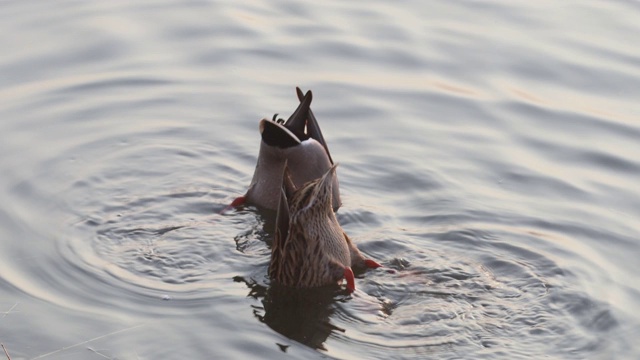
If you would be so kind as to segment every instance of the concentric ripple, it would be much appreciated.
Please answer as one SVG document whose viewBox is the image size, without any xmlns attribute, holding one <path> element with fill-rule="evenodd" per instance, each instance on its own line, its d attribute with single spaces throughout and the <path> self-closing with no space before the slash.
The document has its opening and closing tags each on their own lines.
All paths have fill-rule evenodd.
<svg viewBox="0 0 640 360">
<path fill-rule="evenodd" d="M 562 7 L 550 2 L 452 2 L 422 1 L 347 3 L 173 1 L 153 2 L 73 2 L 61 0 L 54 2 L 3 2 L 0 71 L 0 318 L 1 338 L 14 359 L 143 359 L 279 358 L 402 359 L 544 359 L 639 358 L 640 286 L 638 271 L 640 217 L 638 100 L 640 96 L 639 52 L 632 35 L 639 33 L 638 6 L 630 1 L 581 1 Z M 336 287 L 292 292 L 271 285 L 267 276 L 274 217 L 249 207 L 218 213 L 249 185 L 259 147 L 258 119 L 278 113 L 285 118 L 297 105 L 294 86 L 314 90 L 313 109 L 338 168 L 343 204 L 337 218 L 360 249 L 385 267 L 357 274 L 355 294 Z"/>
</svg>

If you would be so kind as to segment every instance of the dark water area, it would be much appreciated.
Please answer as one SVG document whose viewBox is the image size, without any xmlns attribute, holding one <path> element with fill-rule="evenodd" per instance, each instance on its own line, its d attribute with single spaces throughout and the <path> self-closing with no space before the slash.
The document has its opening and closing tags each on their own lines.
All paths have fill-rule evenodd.
<svg viewBox="0 0 640 360">
<path fill-rule="evenodd" d="M 640 48 L 640 6 L 633 1 L 507 2 L 481 1 L 442 2 L 428 1 L 305 4 L 288 1 L 231 3 L 198 1 L 125 2 L 15 2 L 0 4 L 0 337 L 13 359 L 324 359 L 635 359 L 640 357 L 640 275 L 638 268 L 640 253 Z M 277 113 L 286 118 L 298 105 L 294 86 L 313 90 L 312 106 L 338 168 L 343 205 L 337 219 L 362 252 L 385 267 L 356 274 L 356 293 L 335 287 L 293 292 L 270 285 L 267 274 L 274 216 L 247 206 L 221 215 L 220 210 L 245 191 L 253 173 L 259 146 L 258 120 Z"/>
</svg>

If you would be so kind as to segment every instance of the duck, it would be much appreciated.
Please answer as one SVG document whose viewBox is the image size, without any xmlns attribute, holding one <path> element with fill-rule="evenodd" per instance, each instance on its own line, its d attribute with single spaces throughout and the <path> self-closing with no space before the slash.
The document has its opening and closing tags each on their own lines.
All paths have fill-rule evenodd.
<svg viewBox="0 0 640 360">
<path fill-rule="evenodd" d="M 302 90 L 297 86 L 296 91 L 299 102 L 298 107 L 286 121 L 277 118 L 278 113 L 271 119 L 262 119 L 259 123 L 259 129 L 261 136 L 261 142 L 256 167 L 250 184 L 246 193 L 242 196 L 235 199 L 223 212 L 230 208 L 245 204 L 268 210 L 277 210 L 281 183 L 280 182 L 285 162 L 287 162 L 291 180 L 297 188 L 308 182 L 320 178 L 334 163 L 316 118 L 310 108 L 313 94 L 310 90 L 303 94 Z M 338 179 L 334 176 L 332 180 L 332 208 L 336 212 L 341 205 Z"/>
<path fill-rule="evenodd" d="M 269 267 L 269 276 L 272 282 L 286 287 L 299 288 L 311 288 L 340 283 L 346 279 L 346 287 L 349 292 L 355 291 L 354 269 L 375 268 L 382 266 L 375 261 L 364 257 L 353 242 L 342 229 L 332 208 L 337 163 L 332 165 L 320 178 L 309 181 L 299 188 L 295 186 L 286 162 L 282 176 L 276 219 L 276 225 Z"/>
</svg>

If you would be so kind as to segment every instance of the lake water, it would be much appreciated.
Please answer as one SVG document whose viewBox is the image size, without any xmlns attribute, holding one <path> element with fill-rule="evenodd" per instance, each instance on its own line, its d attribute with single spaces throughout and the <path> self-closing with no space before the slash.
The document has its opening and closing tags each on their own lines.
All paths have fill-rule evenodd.
<svg viewBox="0 0 640 360">
<path fill-rule="evenodd" d="M 635 359 L 640 358 L 640 109 L 640 4 L 636 1 L 393 1 L 301 3 L 287 0 L 232 2 L 167 0 L 158 2 L 4 1 L 0 6 L 0 337 L 12 359 L 518 359 Z M 343 203 L 337 218 L 361 251 L 386 267 L 358 275 L 353 295 L 339 289 L 283 295 L 269 287 L 267 275 L 273 218 L 248 207 L 222 215 L 217 213 L 245 191 L 253 173 L 259 146 L 258 119 L 278 113 L 286 119 L 297 105 L 295 86 L 314 91 L 312 106 L 338 167 Z"/>
</svg>

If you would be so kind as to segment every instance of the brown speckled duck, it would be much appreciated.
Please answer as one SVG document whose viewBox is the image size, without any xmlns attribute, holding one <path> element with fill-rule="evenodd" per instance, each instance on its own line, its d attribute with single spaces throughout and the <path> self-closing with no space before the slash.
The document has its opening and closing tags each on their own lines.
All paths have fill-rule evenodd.
<svg viewBox="0 0 640 360">
<path fill-rule="evenodd" d="M 312 97 L 311 90 L 304 95 L 300 89 L 296 88 L 300 103 L 298 107 L 286 122 L 278 120 L 275 115 L 273 120 L 262 119 L 259 124 L 261 136 L 261 143 L 256 168 L 251 182 L 245 195 L 234 200 L 228 208 L 237 206 L 245 203 L 269 210 L 277 210 L 284 163 L 287 161 L 291 180 L 296 187 L 300 187 L 307 182 L 321 177 L 333 164 L 328 148 L 316 119 L 310 108 Z M 341 204 L 337 177 L 333 176 L 332 181 L 332 209 L 337 210 Z"/>
<path fill-rule="evenodd" d="M 337 164 L 332 166 L 324 175 L 303 185 L 297 190 L 291 179 L 286 163 L 282 177 L 279 203 L 277 211 L 276 226 L 269 269 L 269 275 L 272 281 L 285 286 L 298 288 L 323 286 L 337 283 L 346 278 L 348 291 L 355 291 L 355 281 L 352 268 L 379 267 L 378 263 L 372 260 L 365 259 L 340 226 L 332 208 L 332 196 Z"/>
</svg>

